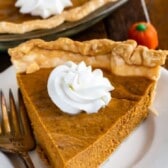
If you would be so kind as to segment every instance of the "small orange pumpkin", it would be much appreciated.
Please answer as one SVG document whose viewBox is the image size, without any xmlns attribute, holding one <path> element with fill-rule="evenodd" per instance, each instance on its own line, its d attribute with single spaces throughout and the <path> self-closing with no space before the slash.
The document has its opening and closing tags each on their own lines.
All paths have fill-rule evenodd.
<svg viewBox="0 0 168 168">
<path fill-rule="evenodd" d="M 158 36 L 157 32 L 155 28 L 151 23 L 147 22 L 137 22 L 139 23 L 134 23 L 130 28 L 128 32 L 128 36 L 131 40 L 132 39 L 136 40 L 138 44 L 147 46 L 148 48 L 152 49 L 156 49 L 158 46 Z"/>
</svg>

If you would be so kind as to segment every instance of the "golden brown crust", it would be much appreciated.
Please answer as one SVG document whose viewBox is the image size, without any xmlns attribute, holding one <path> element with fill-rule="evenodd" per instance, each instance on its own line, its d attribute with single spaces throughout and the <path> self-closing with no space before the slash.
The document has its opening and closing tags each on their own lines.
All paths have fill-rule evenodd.
<svg viewBox="0 0 168 168">
<path fill-rule="evenodd" d="M 28 41 L 24 43 L 13 49 L 9 49 L 9 53 L 11 56 L 11 60 L 15 67 L 18 73 L 24 72 L 29 73 L 35 72 L 41 68 L 47 68 L 54 67 L 65 62 L 70 60 L 76 62 L 84 61 L 91 66 L 111 70 L 114 74 L 124 76 L 144 76 L 151 79 L 156 80 L 159 74 L 160 65 L 164 64 L 168 51 L 156 50 L 151 50 L 143 46 L 137 46 L 136 42 L 132 40 L 129 40 L 121 42 L 117 42 L 106 39 L 93 40 L 82 42 L 74 41 L 68 38 L 60 38 L 55 41 L 48 42 L 38 39 Z"/>
<path fill-rule="evenodd" d="M 30 21 L 26 21 L 22 23 L 5 22 L 5 21 L 0 22 L 0 33 L 14 33 L 21 34 L 32 31 L 32 30 L 43 29 L 49 29 L 54 28 L 60 25 L 66 21 L 72 22 L 77 21 L 83 18 L 92 12 L 106 4 L 110 2 L 114 2 L 118 0 L 90 0 L 81 6 L 75 7 L 69 10 L 66 10 L 61 13 L 61 14 L 53 16 L 47 19 L 39 19 Z"/>
</svg>

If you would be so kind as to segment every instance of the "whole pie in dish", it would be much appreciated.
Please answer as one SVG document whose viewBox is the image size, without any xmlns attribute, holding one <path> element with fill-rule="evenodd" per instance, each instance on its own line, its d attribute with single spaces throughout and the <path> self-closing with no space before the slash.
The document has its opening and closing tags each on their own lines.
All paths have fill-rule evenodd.
<svg viewBox="0 0 168 168">
<path fill-rule="evenodd" d="M 97 168 L 117 147 L 148 115 L 151 104 L 153 99 L 155 88 L 159 74 L 160 65 L 164 63 L 167 55 L 167 51 L 156 50 L 150 50 L 142 46 L 137 46 L 136 42 L 131 40 L 120 42 L 115 42 L 110 40 L 104 39 L 81 42 L 71 40 L 67 38 L 61 38 L 55 41 L 47 42 L 40 40 L 32 40 L 22 44 L 15 48 L 8 50 L 12 61 L 17 70 L 17 80 L 23 96 L 38 144 L 43 150 L 51 165 L 56 168 L 87 168 L 85 167 Z M 49 75 L 53 68 L 65 63 L 67 61 L 72 61 L 76 63 L 83 61 L 94 68 L 100 68 L 115 88 L 112 92 L 112 99 L 106 107 L 100 109 L 97 113 L 89 114 L 83 112 L 75 115 L 71 115 L 63 112 L 53 103 L 49 97 L 47 90 L 47 83 Z"/>
<path fill-rule="evenodd" d="M 65 10 L 61 13 L 57 15 L 54 15 L 48 18 L 44 19 L 41 18 L 36 16 L 32 16 L 28 14 L 23 14 L 19 12 L 19 8 L 15 7 L 16 0 L 7 0 L 5 1 L 1 1 L 0 4 L 0 33 L 12 33 L 21 34 L 35 30 L 42 29 L 50 29 L 58 26 L 67 21 L 70 22 L 74 22 L 79 20 L 83 18 L 92 12 L 103 6 L 108 3 L 118 1 L 116 0 L 71 0 L 72 6 L 70 7 L 65 8 Z"/>
</svg>

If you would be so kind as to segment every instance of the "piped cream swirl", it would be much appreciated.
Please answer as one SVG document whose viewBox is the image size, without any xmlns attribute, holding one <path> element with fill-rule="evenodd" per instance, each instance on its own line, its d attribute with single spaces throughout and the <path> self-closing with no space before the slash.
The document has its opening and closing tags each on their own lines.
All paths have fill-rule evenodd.
<svg viewBox="0 0 168 168">
<path fill-rule="evenodd" d="M 52 101 L 64 112 L 71 114 L 76 114 L 82 112 L 80 111 L 84 111 L 88 113 L 94 113 L 98 112 L 98 110 L 105 106 L 109 103 L 111 99 L 111 95 L 110 92 L 114 89 L 110 82 L 107 78 L 103 77 L 103 72 L 99 69 L 92 70 L 91 66 L 87 66 L 84 62 L 79 63 L 78 65 L 72 62 L 68 62 L 64 64 L 56 67 L 51 73 L 48 80 L 48 93 Z"/>
<path fill-rule="evenodd" d="M 20 7 L 20 12 L 24 14 L 30 14 L 34 16 L 41 16 L 43 18 L 48 18 L 48 17 L 53 15 L 60 14 L 64 9 L 66 7 L 72 6 L 72 4 L 70 0 L 17 0 L 15 4 L 16 7 Z"/>
</svg>

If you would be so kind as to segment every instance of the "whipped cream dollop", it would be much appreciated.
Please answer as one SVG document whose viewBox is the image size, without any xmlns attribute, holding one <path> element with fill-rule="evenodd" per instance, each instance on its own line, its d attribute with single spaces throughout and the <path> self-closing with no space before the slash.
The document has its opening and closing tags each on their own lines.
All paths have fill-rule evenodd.
<svg viewBox="0 0 168 168">
<path fill-rule="evenodd" d="M 17 0 L 15 4 L 16 7 L 20 7 L 20 12 L 24 14 L 30 14 L 34 16 L 41 16 L 43 18 L 47 18 L 52 15 L 60 14 L 64 9 L 66 7 L 72 6 L 72 2 L 69 0 Z"/>
<path fill-rule="evenodd" d="M 91 66 L 85 66 L 87 65 L 83 62 L 76 64 L 70 61 L 62 65 L 56 67 L 51 73 L 48 80 L 48 93 L 51 99 L 61 110 L 62 111 L 71 114 L 76 114 L 82 112 L 80 111 L 84 111 L 88 113 L 94 113 L 98 112 L 99 109 L 106 106 L 110 101 L 111 100 L 111 96 L 110 92 L 114 89 L 110 82 L 107 78 L 103 77 L 103 72 L 99 69 L 92 70 Z"/>
</svg>

